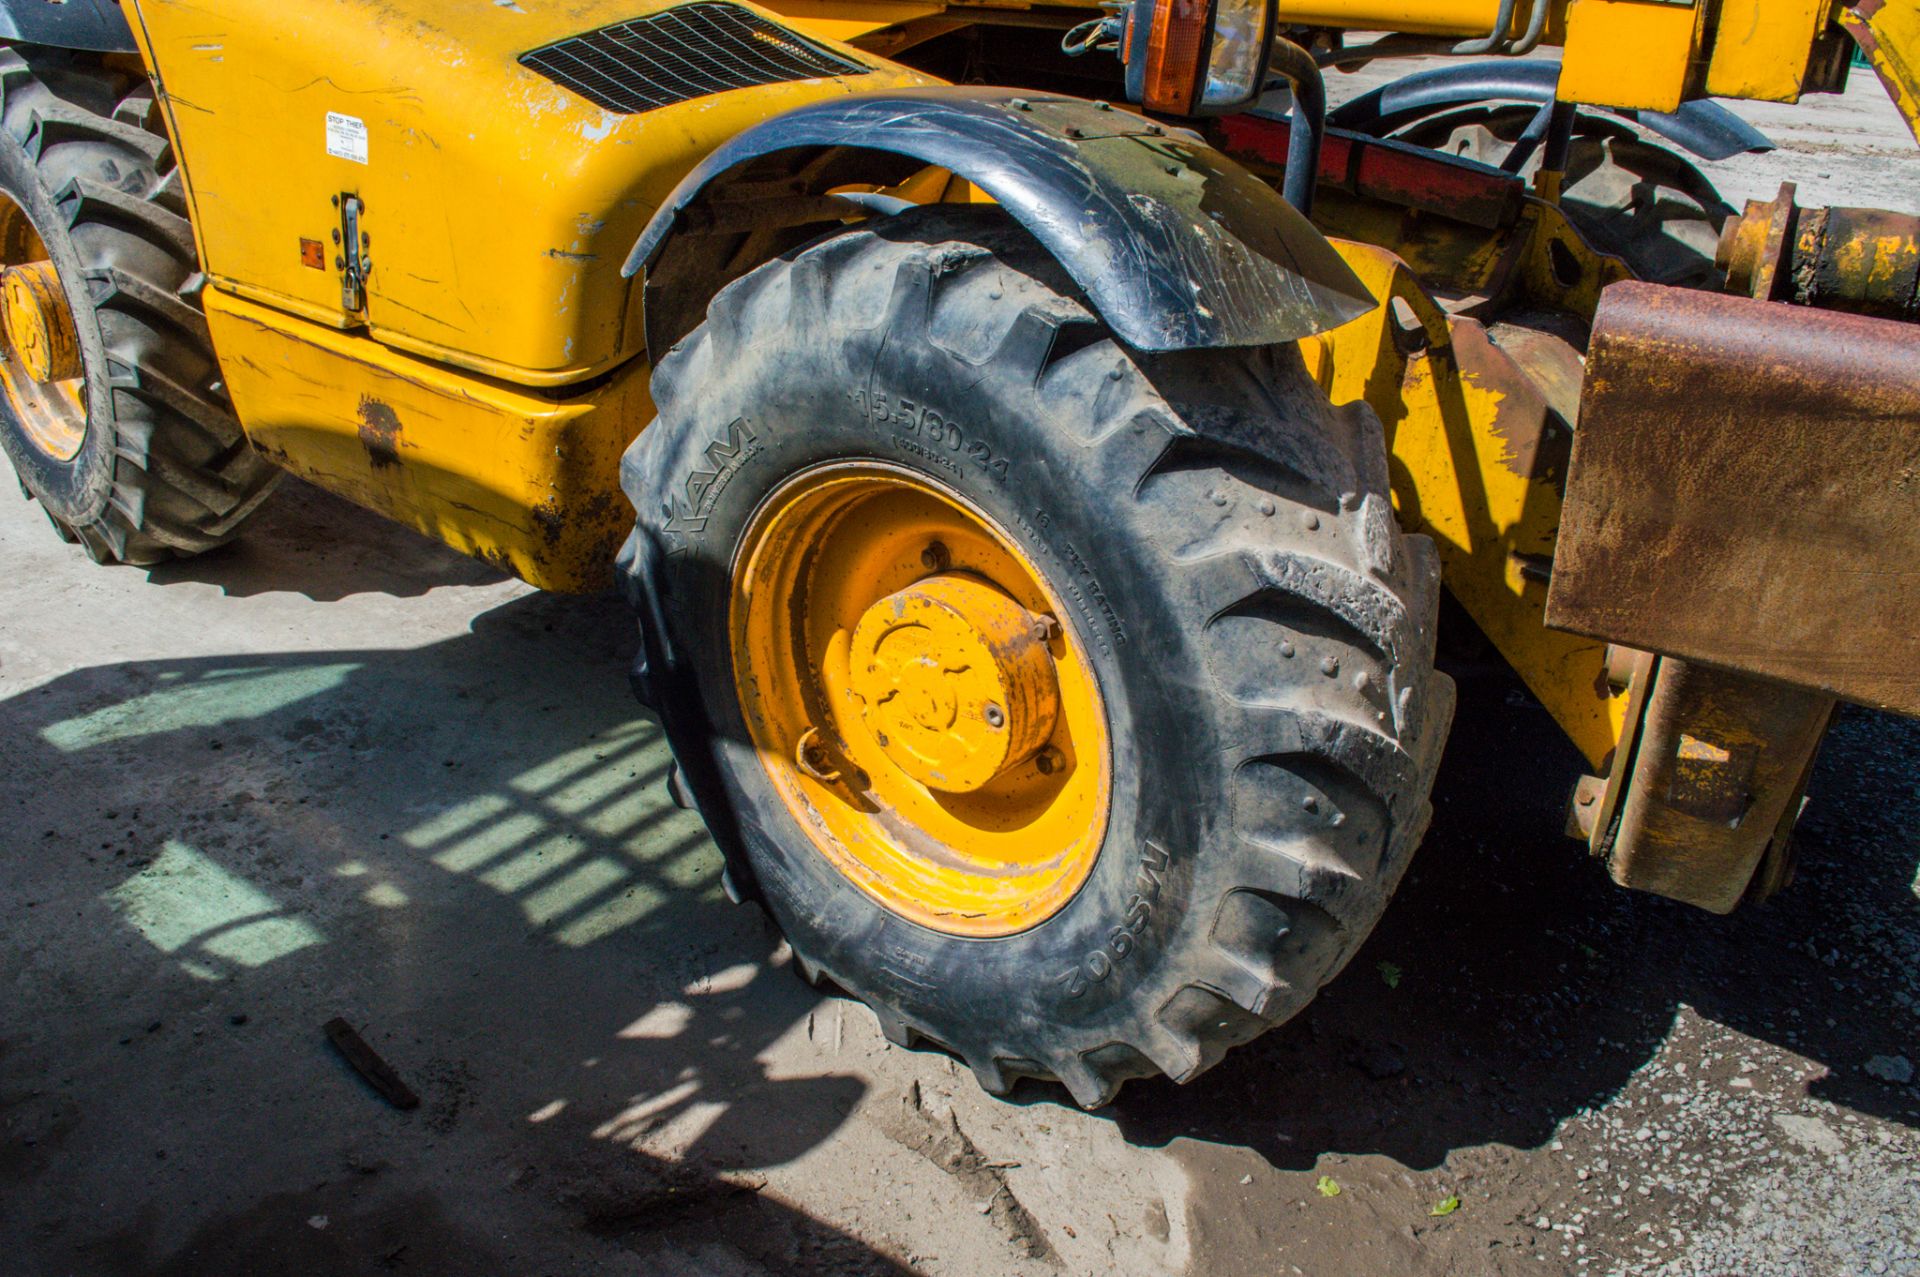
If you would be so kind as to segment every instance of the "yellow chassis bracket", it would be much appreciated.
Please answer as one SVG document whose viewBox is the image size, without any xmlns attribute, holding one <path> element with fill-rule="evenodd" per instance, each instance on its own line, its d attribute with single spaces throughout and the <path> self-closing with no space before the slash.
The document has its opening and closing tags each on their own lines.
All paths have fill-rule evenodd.
<svg viewBox="0 0 1920 1277">
<path fill-rule="evenodd" d="M 632 361 L 599 388 L 576 398 L 558 398 L 418 360 L 364 336 L 349 334 L 210 288 L 203 295 L 207 320 L 233 402 L 254 446 L 292 472 L 547 590 L 579 592 L 607 587 L 616 550 L 634 517 L 617 484 L 619 454 L 653 415 L 644 361 Z"/>
<path fill-rule="evenodd" d="M 1403 527 L 1435 538 L 1446 586 L 1596 769 L 1606 770 L 1626 720 L 1628 697 L 1608 684 L 1605 643 L 1545 628 L 1548 571 L 1561 511 L 1560 489 L 1580 385 L 1579 357 L 1571 345 L 1549 334 L 1503 325 L 1493 333 L 1472 319 L 1446 316 L 1424 292 L 1401 259 L 1383 248 L 1335 239 L 1334 246 L 1382 305 L 1368 316 L 1302 343 L 1307 365 L 1336 404 L 1364 398 L 1381 419 L 1390 444 L 1394 498 Z"/>
<path fill-rule="evenodd" d="M 1920 0 L 1862 0 L 1857 5 L 1841 9 L 1838 20 L 1864 52 L 1916 139 L 1920 142 Z"/>
</svg>

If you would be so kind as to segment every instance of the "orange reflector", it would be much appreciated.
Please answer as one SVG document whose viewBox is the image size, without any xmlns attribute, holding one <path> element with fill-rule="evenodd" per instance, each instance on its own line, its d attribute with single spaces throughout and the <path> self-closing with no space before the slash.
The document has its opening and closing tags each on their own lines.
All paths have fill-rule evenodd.
<svg viewBox="0 0 1920 1277">
<path fill-rule="evenodd" d="M 1178 114 L 1191 114 L 1203 91 L 1210 36 L 1212 0 L 1160 0 L 1154 7 L 1152 26 L 1149 33 L 1143 102 L 1149 110 Z"/>
</svg>

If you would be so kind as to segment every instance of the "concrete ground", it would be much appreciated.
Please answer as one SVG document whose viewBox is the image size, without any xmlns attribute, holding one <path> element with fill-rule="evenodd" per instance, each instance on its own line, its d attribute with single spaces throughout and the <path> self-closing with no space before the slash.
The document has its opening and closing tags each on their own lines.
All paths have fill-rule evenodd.
<svg viewBox="0 0 1920 1277">
<path fill-rule="evenodd" d="M 1920 724 L 1862 712 L 1843 714 L 1815 778 L 1798 882 L 1769 906 L 1721 919 L 1615 888 L 1560 835 L 1561 799 L 1579 765 L 1546 716 L 1497 665 L 1456 662 L 1462 703 L 1428 841 L 1379 932 L 1311 1010 L 1187 1087 L 1136 1083 L 1107 1111 L 1084 1114 L 1048 1085 L 993 1101 L 943 1055 L 889 1048 L 862 1007 L 804 986 L 758 911 L 725 903 L 711 844 L 663 795 L 664 744 L 623 683 L 633 635 L 615 600 L 545 597 L 312 489 L 289 482 L 233 548 L 155 571 L 97 568 L 54 538 L 31 503 L 0 503 L 0 907 L 0 1272 L 28 1274 L 1166 1274 L 1920 1273 L 1920 844 Z M 346 1017 L 421 1097 L 418 1109 L 394 1110 L 333 1054 L 320 1026 Z"/>
</svg>

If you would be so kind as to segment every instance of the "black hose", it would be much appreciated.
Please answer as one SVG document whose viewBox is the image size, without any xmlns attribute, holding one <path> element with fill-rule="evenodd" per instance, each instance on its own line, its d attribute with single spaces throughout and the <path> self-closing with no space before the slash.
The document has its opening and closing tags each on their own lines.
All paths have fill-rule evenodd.
<svg viewBox="0 0 1920 1277">
<path fill-rule="evenodd" d="M 1324 82 L 1315 59 L 1305 48 L 1277 36 L 1269 51 L 1269 71 L 1285 79 L 1291 87 L 1293 99 L 1289 127 L 1289 147 L 1282 188 L 1283 197 L 1305 217 L 1311 214 L 1325 127 L 1326 102 Z"/>
</svg>

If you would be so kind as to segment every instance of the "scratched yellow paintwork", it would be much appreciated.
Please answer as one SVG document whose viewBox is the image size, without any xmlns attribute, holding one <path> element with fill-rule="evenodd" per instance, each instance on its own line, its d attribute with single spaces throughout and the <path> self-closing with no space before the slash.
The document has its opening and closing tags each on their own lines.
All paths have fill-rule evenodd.
<svg viewBox="0 0 1920 1277">
<path fill-rule="evenodd" d="M 1539 421 L 1546 395 L 1474 320 L 1448 319 L 1422 291 L 1400 258 L 1378 247 L 1336 239 L 1333 244 L 1382 305 L 1357 321 L 1302 343 L 1308 367 L 1336 403 L 1364 398 L 1379 416 L 1390 440 L 1393 493 L 1403 525 L 1435 538 L 1446 586 L 1591 763 L 1601 770 L 1620 737 L 1628 700 L 1606 684 L 1604 644 L 1544 627 L 1546 584 L 1522 566 L 1550 562 L 1562 502 L 1551 476 L 1533 474 L 1513 442 Z M 1397 298 L 1425 338 L 1425 349 L 1408 356 L 1390 307 Z"/>
<path fill-rule="evenodd" d="M 721 143 L 762 119 L 806 102 L 924 80 L 864 54 L 873 72 L 708 96 L 637 115 L 611 113 L 517 63 L 519 55 L 555 40 L 670 7 L 666 0 L 580 0 L 506 5 L 468 0 L 129 0 L 129 11 L 181 157 L 203 264 L 214 287 L 335 327 L 365 325 L 371 338 L 397 348 L 523 385 L 560 384 L 598 374 L 640 349 L 639 295 L 618 269 L 647 219 L 682 175 Z M 334 236 L 340 217 L 331 200 L 346 191 L 360 195 L 372 266 L 364 317 L 342 309 Z M 328 154 L 328 113 L 350 116 L 366 128 L 366 164 Z M 324 269 L 302 265 L 302 238 L 324 244 Z"/>
<path fill-rule="evenodd" d="M 653 414 L 644 363 L 637 359 L 587 394 L 566 399 L 453 370 L 404 354 L 365 336 L 322 325 L 228 294 L 209 291 L 205 297 L 207 319 L 234 405 L 256 447 L 296 474 L 546 589 L 577 592 L 607 588 L 615 552 L 634 516 L 616 484 L 619 454 Z"/>
<path fill-rule="evenodd" d="M 1717 18 L 1716 33 L 1706 71 L 1705 90 L 1710 95 L 1733 98 L 1793 102 L 1799 99 L 1810 47 L 1826 22 L 1831 0 L 1722 0 Z"/>
</svg>

